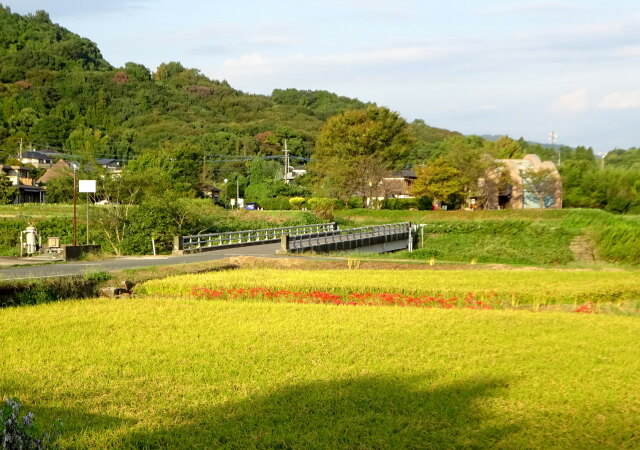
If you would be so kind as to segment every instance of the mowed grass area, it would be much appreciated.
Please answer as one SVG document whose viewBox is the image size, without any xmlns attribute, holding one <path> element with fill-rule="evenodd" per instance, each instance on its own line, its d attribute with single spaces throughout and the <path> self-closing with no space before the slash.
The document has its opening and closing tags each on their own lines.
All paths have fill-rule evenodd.
<svg viewBox="0 0 640 450">
<path fill-rule="evenodd" d="M 439 261 L 493 263 L 548 266 L 575 265 L 590 265 L 594 262 L 633 265 L 640 265 L 640 228 L 637 217 L 615 215 L 599 210 L 578 209 L 550 210 L 528 209 L 524 210 L 472 211 L 399 211 L 377 210 L 346 210 L 336 211 L 336 219 L 347 225 L 409 221 L 420 226 L 419 237 L 423 237 L 413 253 L 401 252 L 397 256 L 415 259 L 427 259 L 434 258 Z M 572 242 L 579 237 L 584 238 L 579 248 L 572 248 Z"/>
<path fill-rule="evenodd" d="M 586 302 L 599 304 L 612 303 L 618 305 L 626 304 L 628 310 L 637 313 L 640 308 L 640 274 L 637 270 L 621 271 L 541 269 L 537 270 L 317 270 L 288 270 L 262 268 L 180 276 L 148 281 L 137 288 L 137 293 L 174 296 L 190 296 L 194 288 L 221 289 L 243 289 L 260 288 L 306 292 L 321 291 L 344 295 L 351 293 L 380 293 L 438 296 L 463 299 L 470 292 L 479 300 L 490 302 L 496 307 L 509 307 L 528 305 L 536 307 L 563 304 L 576 306 Z"/>
<path fill-rule="evenodd" d="M 40 220 L 55 217 L 73 217 L 73 204 L 47 204 L 28 203 L 24 204 L 0 205 L 0 218 L 13 218 L 29 220 Z M 84 203 L 80 205 L 84 208 Z"/>
<path fill-rule="evenodd" d="M 60 417 L 66 426 L 60 442 L 62 448 L 216 448 L 439 448 L 460 446 L 518 448 L 638 448 L 640 444 L 640 372 L 639 319 L 632 317 L 549 312 L 456 310 L 382 307 L 356 308 L 338 306 L 150 297 L 121 300 L 69 301 L 36 306 L 0 310 L 0 341 L 2 345 L 1 396 L 18 396 L 43 424 Z"/>
</svg>

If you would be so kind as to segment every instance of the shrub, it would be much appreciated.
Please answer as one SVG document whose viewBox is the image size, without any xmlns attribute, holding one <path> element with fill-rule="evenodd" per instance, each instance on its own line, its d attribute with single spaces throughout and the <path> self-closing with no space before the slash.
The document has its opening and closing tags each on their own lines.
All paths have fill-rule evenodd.
<svg viewBox="0 0 640 450">
<path fill-rule="evenodd" d="M 401 198 L 385 199 L 382 203 L 382 209 L 401 210 L 408 210 L 413 209 L 424 210 L 428 210 L 432 209 L 432 200 L 421 196 L 420 198 Z"/>
<path fill-rule="evenodd" d="M 21 231 L 25 229 L 28 224 L 26 220 L 6 219 L 0 222 L 0 249 L 2 249 L 2 254 L 9 256 L 15 255 L 19 253 L 19 249 L 20 235 Z"/>
<path fill-rule="evenodd" d="M 329 221 L 333 219 L 333 213 L 335 206 L 334 200 L 327 198 L 312 198 L 308 200 L 309 207 L 311 207 L 315 215 L 322 220 L 326 220 Z"/>
<path fill-rule="evenodd" d="M 62 430 L 63 424 L 59 419 L 55 420 L 51 432 L 45 432 L 41 431 L 35 421 L 35 415 L 31 412 L 20 416 L 21 404 L 19 400 L 7 398 L 4 404 L 0 410 L 0 440 L 3 449 L 41 449 L 52 448 Z"/>
<path fill-rule="evenodd" d="M 274 198 L 266 198 L 261 200 L 260 203 L 261 207 L 266 210 L 291 210 L 292 206 L 289 201 L 289 198 L 285 197 L 276 197 Z"/>
<path fill-rule="evenodd" d="M 27 305 L 34 305 L 42 303 L 46 303 L 69 298 L 83 298 L 97 295 L 97 289 L 98 281 L 80 277 L 62 277 L 60 278 L 55 278 L 36 280 L 28 280 L 0 281 L 0 308 Z"/>
<path fill-rule="evenodd" d="M 107 281 L 111 279 L 112 275 L 107 272 L 103 271 L 100 271 L 96 272 L 89 272 L 84 275 L 84 279 L 90 281 Z"/>
<path fill-rule="evenodd" d="M 293 208 L 298 210 L 302 208 L 306 202 L 306 199 L 303 197 L 293 197 L 288 200 L 290 204 Z"/>
</svg>

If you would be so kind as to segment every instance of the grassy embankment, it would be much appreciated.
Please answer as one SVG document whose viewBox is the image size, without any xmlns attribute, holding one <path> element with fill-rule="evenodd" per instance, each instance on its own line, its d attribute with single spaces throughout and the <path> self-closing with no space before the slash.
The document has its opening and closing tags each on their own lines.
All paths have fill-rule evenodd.
<svg viewBox="0 0 640 450">
<path fill-rule="evenodd" d="M 617 263 L 636 265 L 640 263 L 640 223 L 636 216 L 618 216 L 598 210 L 511 210 L 489 211 L 393 211 L 344 210 L 336 212 L 337 220 L 352 226 L 407 221 L 417 224 L 424 224 L 423 238 L 413 253 L 404 252 L 396 253 L 393 257 L 421 259 L 433 259 L 437 261 L 495 263 L 530 265 L 575 265 L 575 255 L 571 247 L 576 237 L 585 236 L 587 244 L 586 253 L 592 253 L 596 262 Z"/>
<path fill-rule="evenodd" d="M 66 426 L 60 442 L 62 448 L 167 447 L 173 448 L 214 447 L 360 448 L 475 447 L 537 448 L 637 448 L 640 444 L 640 348 L 637 344 L 640 323 L 637 318 L 608 315 L 374 307 L 365 308 L 152 297 L 114 301 L 106 300 L 74 301 L 0 310 L 0 332 L 3 366 L 0 376 L 0 396 L 18 396 L 41 424 L 60 417 Z"/>
</svg>

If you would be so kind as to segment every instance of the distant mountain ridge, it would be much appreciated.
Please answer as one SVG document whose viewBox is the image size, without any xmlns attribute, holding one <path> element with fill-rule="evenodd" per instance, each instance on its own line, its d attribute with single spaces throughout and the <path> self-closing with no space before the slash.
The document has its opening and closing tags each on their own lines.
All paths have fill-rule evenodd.
<svg viewBox="0 0 640 450">
<path fill-rule="evenodd" d="M 534 141 L 526 140 L 521 137 L 524 142 L 533 146 L 540 146 L 544 148 L 551 149 L 562 147 L 573 149 L 574 148 L 559 143 L 555 145 L 555 146 L 549 143 L 542 143 Z M 505 135 L 481 135 L 480 137 L 488 141 L 495 142 Z"/>
</svg>

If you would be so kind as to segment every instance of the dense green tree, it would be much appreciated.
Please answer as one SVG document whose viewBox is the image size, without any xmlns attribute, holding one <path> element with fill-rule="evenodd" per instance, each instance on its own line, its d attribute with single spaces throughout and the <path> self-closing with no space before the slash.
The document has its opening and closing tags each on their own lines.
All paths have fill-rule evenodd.
<svg viewBox="0 0 640 450">
<path fill-rule="evenodd" d="M 66 146 L 74 155 L 78 155 L 86 161 L 89 162 L 105 156 L 109 147 L 108 142 L 110 137 L 103 135 L 102 130 L 96 130 L 85 127 L 80 127 L 71 132 L 67 141 Z"/>
<path fill-rule="evenodd" d="M 525 153 L 522 148 L 517 141 L 512 139 L 507 136 L 502 136 L 492 144 L 494 148 L 493 152 L 498 158 L 505 159 L 518 159 L 523 157 Z"/>
<path fill-rule="evenodd" d="M 640 148 L 631 148 L 627 150 L 621 150 L 619 149 L 613 150 L 606 154 L 601 164 L 602 167 L 608 167 L 640 171 Z"/>
<path fill-rule="evenodd" d="M 493 160 L 490 154 L 496 148 L 477 136 L 464 137 L 460 136 L 455 136 L 446 139 L 442 144 L 444 161 L 450 166 L 456 169 L 459 175 L 460 197 L 467 198 L 476 194 L 478 189 L 478 181 L 486 176 L 487 172 L 495 169 L 496 164 Z"/>
<path fill-rule="evenodd" d="M 12 134 L 16 134 L 21 133 L 28 135 L 32 127 L 37 123 L 38 119 L 38 115 L 36 111 L 32 108 L 23 108 L 19 113 L 9 117 L 8 121 L 9 129 Z"/>
<path fill-rule="evenodd" d="M 439 207 L 442 203 L 457 202 L 460 198 L 464 189 L 464 183 L 460 171 L 452 165 L 445 159 L 441 157 L 424 166 L 416 168 L 416 172 L 417 178 L 412 187 L 412 194 L 418 197 L 427 197 L 433 199 L 433 204 Z"/>
<path fill-rule="evenodd" d="M 441 145 L 444 140 L 453 136 L 459 136 L 461 134 L 443 129 L 430 126 L 420 119 L 416 119 L 408 125 L 415 141 L 414 142 L 409 159 L 409 164 L 422 163 L 436 158 L 441 155 L 443 150 Z"/>
<path fill-rule="evenodd" d="M 52 179 L 46 183 L 46 201 L 49 203 L 65 203 L 73 200 L 73 189 L 74 183 L 73 176 L 68 175 L 57 177 Z"/>
<path fill-rule="evenodd" d="M 30 131 L 30 138 L 35 146 L 51 148 L 49 147 L 61 148 L 63 147 L 71 131 L 69 122 L 61 117 L 47 116 L 37 121 L 36 123 Z"/>
<path fill-rule="evenodd" d="M 377 186 L 387 170 L 400 166 L 405 162 L 413 141 L 407 123 L 396 113 L 382 107 L 369 107 L 366 111 L 352 110 L 333 117 L 327 121 L 318 138 L 312 168 L 317 179 L 316 185 L 321 192 L 347 200 L 354 195 L 366 196 L 366 191 L 372 186 Z"/>
<path fill-rule="evenodd" d="M 0 204 L 9 204 L 13 203 L 17 194 L 17 189 L 12 183 L 10 179 L 6 176 L 4 172 L 0 171 Z"/>
</svg>

